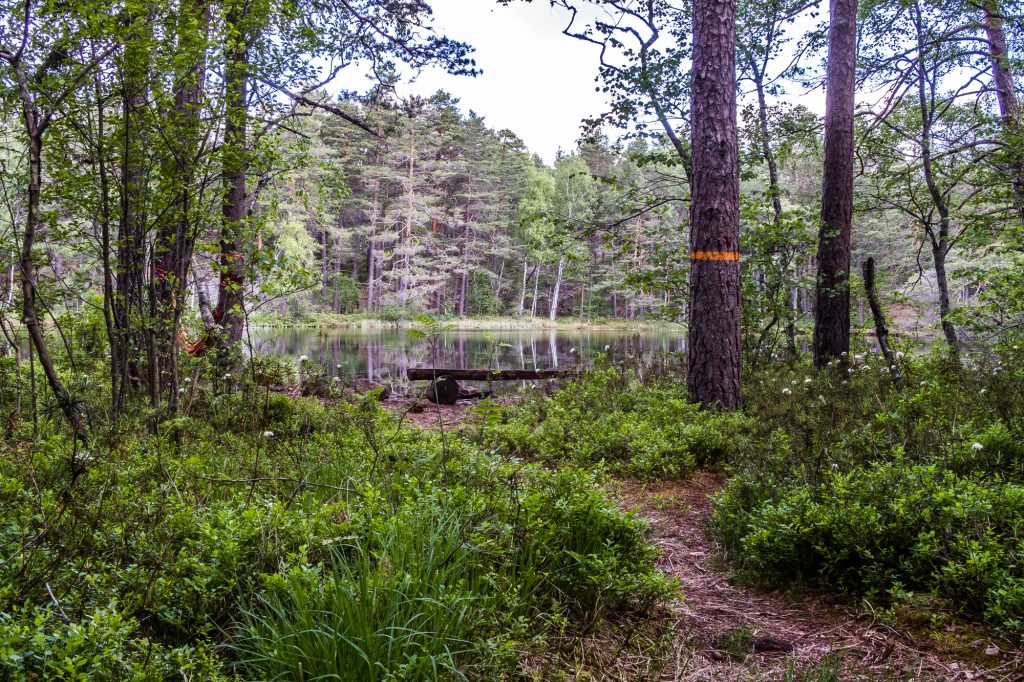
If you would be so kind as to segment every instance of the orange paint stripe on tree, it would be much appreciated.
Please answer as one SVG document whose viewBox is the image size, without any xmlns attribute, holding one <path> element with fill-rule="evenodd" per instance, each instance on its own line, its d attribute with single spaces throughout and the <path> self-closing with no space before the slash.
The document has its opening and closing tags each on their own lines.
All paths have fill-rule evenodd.
<svg viewBox="0 0 1024 682">
<path fill-rule="evenodd" d="M 740 261 L 740 254 L 736 251 L 691 251 L 691 260 L 696 261 Z"/>
</svg>

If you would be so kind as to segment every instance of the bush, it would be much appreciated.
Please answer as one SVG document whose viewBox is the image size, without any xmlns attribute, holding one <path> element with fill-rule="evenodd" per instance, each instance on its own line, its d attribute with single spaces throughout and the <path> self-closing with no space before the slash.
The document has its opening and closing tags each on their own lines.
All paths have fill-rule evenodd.
<svg viewBox="0 0 1024 682">
<path fill-rule="evenodd" d="M 643 478 L 678 478 L 686 476 L 698 465 L 712 467 L 736 458 L 748 445 L 752 425 L 743 415 L 704 411 L 686 400 L 685 387 L 672 381 L 644 385 L 629 375 L 607 369 L 593 372 L 573 382 L 550 399 L 529 402 L 511 410 L 507 421 L 486 435 L 490 442 L 514 454 L 544 461 L 556 461 L 587 465 L 607 462 L 613 471 Z"/>
<path fill-rule="evenodd" d="M 1024 561 L 1020 560 L 1024 541 L 1024 487 L 961 475 L 936 465 L 910 465 L 898 460 L 844 472 L 834 471 L 819 485 L 796 484 L 765 497 L 764 484 L 749 474 L 730 481 L 716 501 L 714 522 L 733 560 L 775 586 L 804 581 L 877 595 L 915 590 L 930 591 L 956 605 L 967 615 L 986 617 L 994 626 L 1018 630 L 1024 622 Z"/>
</svg>

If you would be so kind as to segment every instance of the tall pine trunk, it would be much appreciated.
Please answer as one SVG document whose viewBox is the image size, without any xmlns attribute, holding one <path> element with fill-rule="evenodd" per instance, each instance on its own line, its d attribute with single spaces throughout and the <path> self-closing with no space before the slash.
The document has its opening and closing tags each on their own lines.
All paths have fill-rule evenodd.
<svg viewBox="0 0 1024 682">
<path fill-rule="evenodd" d="M 694 0 L 693 55 L 691 108 L 693 179 L 691 205 L 691 257 L 687 387 L 691 397 L 707 407 L 733 409 L 739 407 L 741 398 L 740 347 L 739 188 L 739 173 L 735 73 L 735 0 Z"/>
<path fill-rule="evenodd" d="M 853 196 L 854 103 L 856 63 L 856 26 L 857 0 L 830 0 L 829 46 L 826 79 L 826 100 L 822 205 L 818 245 L 814 340 L 814 364 L 822 368 L 832 359 L 844 358 L 850 348 L 850 272 Z"/>
</svg>

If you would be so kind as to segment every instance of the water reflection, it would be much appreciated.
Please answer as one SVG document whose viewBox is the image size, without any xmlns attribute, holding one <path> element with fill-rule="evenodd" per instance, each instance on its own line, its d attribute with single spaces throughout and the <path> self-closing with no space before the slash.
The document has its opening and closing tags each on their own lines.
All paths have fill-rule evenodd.
<svg viewBox="0 0 1024 682">
<path fill-rule="evenodd" d="M 252 333 L 254 350 L 258 353 L 299 357 L 303 355 L 323 366 L 326 374 L 348 381 L 364 378 L 400 388 L 406 384 L 405 373 L 407 368 L 432 366 L 462 369 L 563 369 L 589 365 L 597 354 L 603 354 L 613 363 L 627 363 L 641 371 L 685 350 L 683 331 L 648 330 L 637 332 L 614 330 L 445 330 L 435 338 L 425 338 L 397 329 L 361 329 L 257 328 Z"/>
</svg>

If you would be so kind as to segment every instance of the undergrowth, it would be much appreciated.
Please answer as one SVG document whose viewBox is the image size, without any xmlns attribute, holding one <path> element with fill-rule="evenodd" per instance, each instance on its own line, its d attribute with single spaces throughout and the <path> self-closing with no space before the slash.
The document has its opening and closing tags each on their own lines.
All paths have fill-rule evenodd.
<svg viewBox="0 0 1024 682">
<path fill-rule="evenodd" d="M 208 387 L 196 390 L 191 415 L 164 424 L 157 433 L 126 422 L 97 437 L 87 452 L 77 451 L 48 418 L 41 421 L 34 441 L 31 422 L 22 422 L 0 456 L 0 679 L 254 679 L 335 677 L 339 679 L 485 679 L 517 670 L 517 642 L 586 631 L 610 612 L 641 614 L 676 593 L 674 585 L 654 570 L 655 552 L 645 523 L 617 510 L 600 487 L 601 471 L 570 466 L 556 470 L 495 455 L 461 438 L 402 427 L 372 399 L 333 406 L 275 395 L 218 394 Z"/>
</svg>

